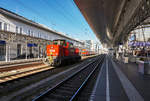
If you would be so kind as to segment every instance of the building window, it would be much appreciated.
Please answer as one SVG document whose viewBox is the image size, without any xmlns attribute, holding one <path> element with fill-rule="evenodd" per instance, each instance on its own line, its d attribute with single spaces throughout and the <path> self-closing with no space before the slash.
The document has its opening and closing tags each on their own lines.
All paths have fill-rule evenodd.
<svg viewBox="0 0 150 101">
<path fill-rule="evenodd" d="M 40 33 L 38 31 L 38 39 L 40 37 Z"/>
<path fill-rule="evenodd" d="M 20 56 L 21 54 L 21 44 L 17 44 L 17 56 Z"/>
<path fill-rule="evenodd" d="M 39 38 L 41 38 L 41 34 L 39 32 Z"/>
<path fill-rule="evenodd" d="M 31 36 L 33 36 L 33 31 L 31 31 Z"/>
<path fill-rule="evenodd" d="M 18 26 L 16 26 L 16 33 L 18 33 Z"/>
<path fill-rule="evenodd" d="M 31 32 L 32 31 L 28 30 L 28 34 L 30 37 Z"/>
<path fill-rule="evenodd" d="M 2 22 L 0 22 L 0 30 L 2 30 Z"/>
<path fill-rule="evenodd" d="M 7 30 L 10 31 L 10 24 L 8 24 L 8 26 Z"/>
<path fill-rule="evenodd" d="M 20 28 L 20 34 L 22 34 L 22 28 Z"/>
<path fill-rule="evenodd" d="M 8 24 L 4 23 L 4 30 L 7 31 L 7 25 Z"/>
<path fill-rule="evenodd" d="M 47 39 L 46 35 L 44 35 L 44 39 Z"/>
<path fill-rule="evenodd" d="M 6 49 L 6 45 L 2 42 L 5 42 L 0 40 L 0 61 L 4 61 L 5 59 Z"/>
</svg>

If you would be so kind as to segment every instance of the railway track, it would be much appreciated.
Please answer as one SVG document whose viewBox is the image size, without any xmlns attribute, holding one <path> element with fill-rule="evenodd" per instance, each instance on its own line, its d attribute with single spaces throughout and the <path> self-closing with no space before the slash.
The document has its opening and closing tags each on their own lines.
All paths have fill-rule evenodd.
<svg viewBox="0 0 150 101">
<path fill-rule="evenodd" d="M 79 96 L 76 96 L 81 92 L 84 87 L 88 82 L 88 81 L 95 72 L 96 69 L 101 67 L 99 65 L 103 62 L 104 56 L 102 57 L 100 57 L 93 62 L 89 64 L 84 66 L 85 67 L 80 70 L 74 73 L 69 77 L 68 77 L 62 81 L 52 87 L 38 96 L 33 99 L 32 101 L 52 101 L 50 100 L 55 101 L 73 101 L 77 99 L 78 99 Z"/>
<path fill-rule="evenodd" d="M 12 64 L 6 65 L 0 65 L 0 83 L 6 82 L 12 80 L 17 79 L 21 77 L 27 76 L 33 74 L 47 70 L 49 70 L 55 67 L 50 67 L 42 63 L 44 62 L 40 61 L 30 61 L 27 63 L 28 62 L 21 63 L 17 63 L 10 65 Z"/>
<path fill-rule="evenodd" d="M 23 77 L 13 80 L 6 82 L 0 83 L 0 101 L 21 101 L 19 100 L 27 101 L 26 98 L 27 98 L 31 99 L 28 101 L 32 101 L 30 100 L 33 99 L 32 94 L 34 97 L 34 91 L 39 94 L 37 91 L 42 88 L 39 87 L 42 87 L 43 91 L 45 89 L 47 89 L 47 85 L 49 81 L 53 82 L 52 84 L 57 81 L 62 79 L 59 78 L 63 78 L 64 74 L 62 77 L 61 75 L 66 71 L 65 75 L 67 76 L 71 74 L 69 71 L 76 71 L 82 67 L 90 62 L 91 62 L 97 58 L 95 57 L 90 58 L 92 59 L 88 59 L 84 61 L 79 64 L 76 64 L 68 66 L 61 68 L 55 68 L 45 71 L 44 71 L 27 76 Z M 56 78 L 55 77 L 53 81 L 51 78 L 51 77 L 53 74 Z M 73 68 L 69 67 L 71 66 L 75 66 Z M 37 85 L 35 86 L 33 88 L 33 85 Z M 29 89 L 26 89 L 27 88 Z"/>
<path fill-rule="evenodd" d="M 53 69 L 53 67 L 43 66 L 42 66 L 38 68 L 34 68 L 26 69 L 22 71 L 18 70 L 14 70 L 8 73 L 6 72 L 4 75 L 0 76 L 0 83 L 2 83 L 6 82 L 20 78 L 27 76 L 32 75 L 36 73 L 48 70 Z"/>
<path fill-rule="evenodd" d="M 23 63 L 18 63 L 10 65 L 10 63 L 7 67 L 7 65 L 0 66 L 0 83 L 8 82 L 8 81 L 20 78 L 26 76 L 27 76 L 40 72 L 52 69 L 53 68 L 55 67 L 51 67 L 44 64 L 43 63 L 42 61 L 36 61 L 32 62 L 34 61 L 29 61 L 29 63 L 26 63 L 26 62 L 22 64 Z"/>
<path fill-rule="evenodd" d="M 51 69 L 53 67 L 49 67 L 45 65 L 41 62 L 28 62 L 30 63 L 18 64 L 6 66 L 2 66 L 0 69 L 0 83 L 6 82 L 11 80 L 18 79 L 18 78 L 26 76 L 39 72 Z"/>
<path fill-rule="evenodd" d="M 35 62 L 21 63 L 14 64 L 10 65 L 11 64 L 7 65 L 1 65 L 0 68 L 0 73 L 6 72 L 14 70 L 17 70 L 30 67 L 41 65 L 45 65 L 41 62 L 43 61 L 35 61 Z"/>
</svg>

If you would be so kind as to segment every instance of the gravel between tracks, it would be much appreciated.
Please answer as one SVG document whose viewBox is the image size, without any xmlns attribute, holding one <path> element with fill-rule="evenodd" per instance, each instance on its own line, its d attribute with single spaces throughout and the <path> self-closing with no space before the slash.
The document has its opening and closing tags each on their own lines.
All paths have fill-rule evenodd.
<svg viewBox="0 0 150 101">
<path fill-rule="evenodd" d="M 49 71 L 46 71 L 39 73 L 38 74 L 23 78 L 23 79 L 14 80 L 14 81 L 2 84 L 0 84 L 0 101 L 18 101 L 22 100 L 27 101 L 31 101 L 32 98 L 41 92 L 52 86 L 49 85 L 53 85 L 61 79 L 65 78 L 67 76 L 72 72 L 77 70 L 78 68 L 79 70 L 78 65 L 76 63 L 73 67 L 74 68 L 70 68 L 71 66 L 69 66 L 61 68 L 56 68 Z M 90 61 L 88 60 L 84 61 L 88 63 Z M 76 65 L 77 65 L 78 66 L 74 66 Z M 61 72 L 64 71 L 66 72 Z M 68 71 L 65 71 L 66 70 Z"/>
<path fill-rule="evenodd" d="M 47 91 L 46 91 L 41 95 L 35 98 L 33 101 L 47 101 L 51 100 L 56 101 L 70 101 L 72 98 L 73 97 L 74 99 L 75 95 L 73 95 L 78 93 L 76 92 L 80 89 L 78 88 L 82 88 L 81 85 L 83 86 L 83 82 L 85 83 L 87 79 L 92 75 L 90 74 L 95 72 L 94 71 L 97 67 L 101 61 L 102 57 L 98 57 L 96 60 L 96 61 L 86 64 L 83 67 L 82 65 L 80 70 L 79 68 L 79 70 L 74 72 L 70 75 L 69 74 L 69 78 L 67 77 L 57 84 Z"/>
</svg>

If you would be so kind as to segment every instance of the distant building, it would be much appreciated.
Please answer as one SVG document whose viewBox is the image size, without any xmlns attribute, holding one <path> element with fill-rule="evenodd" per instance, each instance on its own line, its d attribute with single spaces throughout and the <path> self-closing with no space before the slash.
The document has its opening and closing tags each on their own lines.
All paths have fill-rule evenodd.
<svg viewBox="0 0 150 101">
<path fill-rule="evenodd" d="M 5 61 L 3 60 L 9 61 L 13 59 L 16 59 L 26 57 L 26 58 L 35 57 L 35 58 L 44 56 L 45 55 L 46 45 L 52 40 L 59 39 L 63 39 L 67 40 L 71 42 L 77 46 L 81 47 L 83 46 L 83 42 L 80 41 L 63 34 L 59 32 L 54 31 L 48 28 L 43 25 L 37 23 L 33 21 L 27 19 L 19 15 L 5 9 L 1 8 L 0 9 L 0 61 Z"/>
<path fill-rule="evenodd" d="M 84 42 L 84 47 L 82 48 L 88 49 L 86 50 L 90 51 L 91 45 L 87 40 L 82 41 Z"/>
<path fill-rule="evenodd" d="M 98 53 L 100 49 L 101 48 L 99 43 L 98 42 L 94 42 L 94 40 L 85 40 L 84 43 L 85 48 L 89 50 L 90 51 L 92 51 Z"/>
<path fill-rule="evenodd" d="M 142 32 L 142 29 L 139 29 L 135 30 L 135 32 L 136 38 L 135 36 L 137 42 L 138 41 L 148 41 L 150 38 L 150 28 L 145 28 L 145 30 L 144 28 Z"/>
</svg>

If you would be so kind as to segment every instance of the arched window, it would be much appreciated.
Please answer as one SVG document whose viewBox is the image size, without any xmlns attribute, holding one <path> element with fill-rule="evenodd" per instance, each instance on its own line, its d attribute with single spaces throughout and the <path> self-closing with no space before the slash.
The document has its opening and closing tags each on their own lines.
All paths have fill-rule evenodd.
<svg viewBox="0 0 150 101">
<path fill-rule="evenodd" d="M 7 31 L 7 25 L 8 24 L 4 23 L 4 30 Z"/>
<path fill-rule="evenodd" d="M 0 30 L 2 30 L 2 22 L 0 22 Z"/>
</svg>

